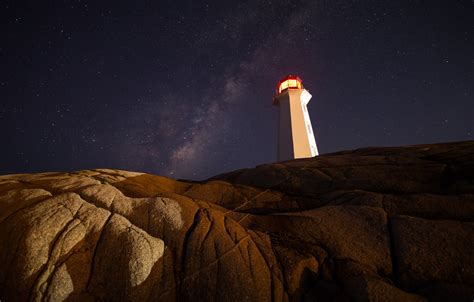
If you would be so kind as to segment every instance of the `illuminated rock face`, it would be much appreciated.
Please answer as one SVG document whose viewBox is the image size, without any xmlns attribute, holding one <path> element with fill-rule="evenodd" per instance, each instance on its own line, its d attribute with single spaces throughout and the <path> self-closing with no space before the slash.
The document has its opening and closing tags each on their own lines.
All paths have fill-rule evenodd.
<svg viewBox="0 0 474 302">
<path fill-rule="evenodd" d="M 279 107 L 278 145 L 277 153 L 278 161 L 282 161 L 294 159 L 314 157 L 318 155 L 318 151 L 308 111 L 307 106 L 312 96 L 307 90 L 302 87 L 301 80 L 297 77 L 289 76 L 281 81 L 278 88 L 278 93 L 274 100 L 274 105 Z"/>
<path fill-rule="evenodd" d="M 60 173 L 23 174 L 0 176 L 0 296 L 1 301 L 45 300 L 220 301 L 324 301 L 343 300 L 377 301 L 470 300 L 474 295 L 474 259 L 472 255 L 474 236 L 474 142 L 457 143 L 390 148 L 370 148 L 325 155 L 231 172 L 202 182 L 179 181 L 154 175 L 105 169 Z"/>
</svg>

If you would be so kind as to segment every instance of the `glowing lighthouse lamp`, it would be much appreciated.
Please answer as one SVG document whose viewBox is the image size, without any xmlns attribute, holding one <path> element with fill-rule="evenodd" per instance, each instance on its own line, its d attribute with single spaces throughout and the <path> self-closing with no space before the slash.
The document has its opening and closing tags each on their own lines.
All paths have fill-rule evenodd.
<svg viewBox="0 0 474 302">
<path fill-rule="evenodd" d="M 279 124 L 278 147 L 278 161 L 288 160 L 292 159 L 313 157 L 319 155 L 309 115 L 307 110 L 307 106 L 312 96 L 302 85 L 302 81 L 299 77 L 289 75 L 280 81 L 277 88 L 277 94 L 273 100 L 273 104 L 279 107 Z"/>
</svg>

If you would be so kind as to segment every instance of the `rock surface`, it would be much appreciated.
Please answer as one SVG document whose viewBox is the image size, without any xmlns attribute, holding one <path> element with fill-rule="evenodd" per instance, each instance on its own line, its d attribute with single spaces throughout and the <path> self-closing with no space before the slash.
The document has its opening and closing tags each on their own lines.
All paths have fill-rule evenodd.
<svg viewBox="0 0 474 302">
<path fill-rule="evenodd" d="M 53 301 L 131 300 L 190 301 L 445 301 L 472 301 L 474 295 L 474 144 L 467 142 L 388 148 L 369 148 L 324 155 L 318 157 L 264 165 L 220 175 L 203 182 L 179 181 L 155 175 L 107 169 L 101 169 L 63 173 L 20 174 L 0 176 L 0 301 L 46 300 Z"/>
</svg>

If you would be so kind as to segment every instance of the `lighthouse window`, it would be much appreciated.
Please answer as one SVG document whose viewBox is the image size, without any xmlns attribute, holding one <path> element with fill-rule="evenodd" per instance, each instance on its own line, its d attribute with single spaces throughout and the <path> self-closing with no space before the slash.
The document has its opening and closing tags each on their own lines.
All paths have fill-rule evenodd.
<svg viewBox="0 0 474 302">
<path fill-rule="evenodd" d="M 289 85 L 288 81 L 285 81 L 281 83 L 280 88 L 280 92 L 288 88 L 288 83 Z"/>
</svg>

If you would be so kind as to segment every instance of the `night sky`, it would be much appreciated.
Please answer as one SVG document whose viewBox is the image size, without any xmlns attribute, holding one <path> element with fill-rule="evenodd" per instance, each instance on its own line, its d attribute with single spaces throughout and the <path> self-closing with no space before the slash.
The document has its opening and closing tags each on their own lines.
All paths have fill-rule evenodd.
<svg viewBox="0 0 474 302">
<path fill-rule="evenodd" d="M 271 106 L 277 82 L 287 74 L 299 75 L 313 97 L 308 106 L 320 153 L 371 146 L 388 146 L 466 140 L 473 140 L 474 133 L 474 1 L 468 1 L 224 1 L 41 1 L 1 1 L 0 84 L 0 127 L 1 147 L 0 174 L 47 171 L 69 171 L 102 167 L 154 173 L 178 178 L 201 179 L 228 171 L 276 161 L 278 107 Z"/>
</svg>

